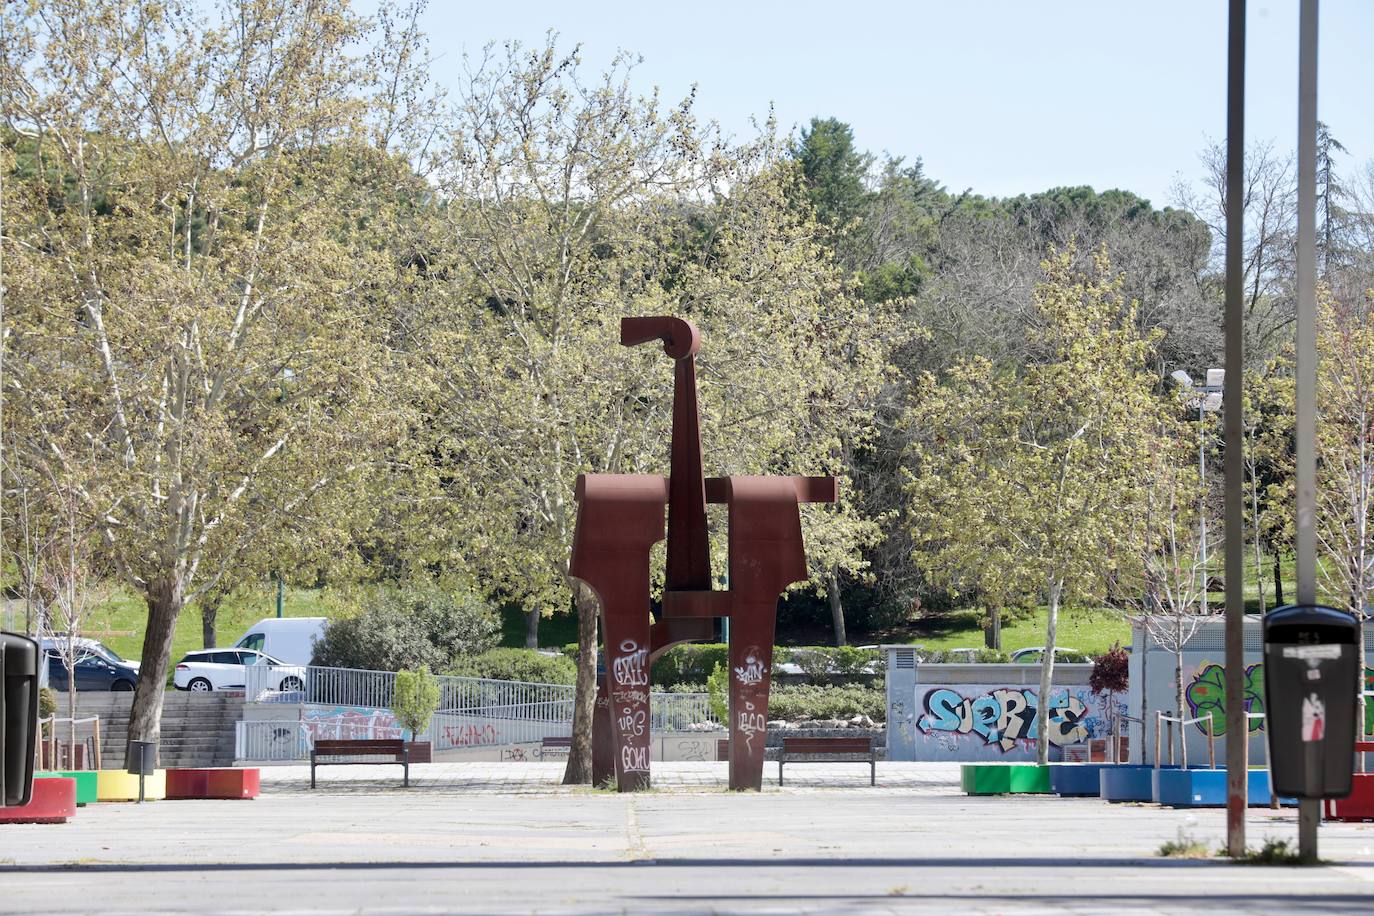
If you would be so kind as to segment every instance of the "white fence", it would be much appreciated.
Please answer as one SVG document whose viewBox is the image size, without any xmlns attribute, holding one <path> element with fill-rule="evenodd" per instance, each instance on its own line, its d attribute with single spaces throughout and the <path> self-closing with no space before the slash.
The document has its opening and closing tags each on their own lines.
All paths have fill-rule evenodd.
<svg viewBox="0 0 1374 916">
<path fill-rule="evenodd" d="M 388 712 L 394 696 L 395 673 L 354 669 L 290 666 L 303 682 L 302 690 L 281 691 L 283 672 L 268 666 L 248 666 L 246 697 L 251 702 L 303 705 L 308 710 L 304 720 L 250 721 L 238 722 L 235 759 L 251 761 L 306 760 L 314 738 L 398 738 L 402 732 Z M 436 750 L 527 743 L 571 734 L 575 688 L 570 686 L 447 676 L 439 676 L 440 706 L 426 731 Z M 693 726 L 718 725 L 705 694 L 653 692 L 651 696 L 651 729 L 659 731 L 686 730 Z"/>
</svg>

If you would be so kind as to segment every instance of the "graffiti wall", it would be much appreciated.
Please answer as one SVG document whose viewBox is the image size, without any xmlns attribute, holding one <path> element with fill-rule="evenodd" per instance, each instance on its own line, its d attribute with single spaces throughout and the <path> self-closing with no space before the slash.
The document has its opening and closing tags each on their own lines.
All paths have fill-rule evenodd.
<svg viewBox="0 0 1374 916">
<path fill-rule="evenodd" d="M 1190 718 L 1201 718 L 1212 715 L 1216 736 L 1223 736 L 1226 732 L 1225 718 L 1227 705 L 1224 665 L 1205 660 L 1192 669 L 1190 675 L 1185 667 L 1185 696 Z M 1247 713 L 1265 713 L 1264 688 L 1264 664 L 1258 663 L 1247 666 L 1244 677 L 1244 705 Z M 1248 728 L 1251 735 L 1264 732 L 1265 719 L 1250 718 Z M 1366 734 L 1374 730 L 1374 702 L 1366 705 Z M 1374 689 L 1374 667 L 1365 669 L 1365 690 Z M 1197 722 L 1192 727 L 1202 734 L 1206 734 L 1206 722 Z"/>
<path fill-rule="evenodd" d="M 342 740 L 371 739 L 395 739 L 403 737 L 404 730 L 390 709 L 352 706 L 331 706 L 311 705 L 304 708 L 302 718 L 311 739 Z"/>
<path fill-rule="evenodd" d="M 1042 723 L 1037 722 L 1038 687 L 985 685 L 916 685 L 915 760 L 985 760 L 1016 761 L 1033 759 Z M 1051 746 L 1051 760 L 1061 759 L 1063 747 L 1109 736 L 1110 728 L 1108 701 L 1084 686 L 1051 689 L 1046 736 Z M 1117 699 L 1118 712 L 1125 714 L 1125 696 Z"/>
</svg>

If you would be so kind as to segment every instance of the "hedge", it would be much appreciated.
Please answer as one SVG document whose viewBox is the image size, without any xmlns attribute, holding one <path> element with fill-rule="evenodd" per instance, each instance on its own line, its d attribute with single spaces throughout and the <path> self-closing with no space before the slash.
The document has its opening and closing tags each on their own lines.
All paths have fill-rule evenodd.
<svg viewBox="0 0 1374 916">
<path fill-rule="evenodd" d="M 511 648 L 496 648 L 458 661 L 447 671 L 449 675 L 538 683 L 574 685 L 576 678 L 576 665 L 572 659 L 564 655 L 547 655 L 531 649 Z"/>
<path fill-rule="evenodd" d="M 885 721 L 886 704 L 885 689 L 856 686 L 785 685 L 774 684 L 770 693 L 769 718 L 791 721 L 802 721 L 824 719 L 847 719 L 859 714 L 867 716 L 877 722 Z"/>
</svg>

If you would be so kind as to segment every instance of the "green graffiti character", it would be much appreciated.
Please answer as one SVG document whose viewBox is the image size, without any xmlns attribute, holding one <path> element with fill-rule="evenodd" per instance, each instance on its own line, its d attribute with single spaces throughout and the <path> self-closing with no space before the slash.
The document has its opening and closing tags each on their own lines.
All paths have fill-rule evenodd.
<svg viewBox="0 0 1374 916">
<path fill-rule="evenodd" d="M 1185 697 L 1190 709 L 1191 718 L 1204 718 L 1210 714 L 1212 718 L 1214 734 L 1219 737 L 1226 733 L 1226 690 L 1223 666 L 1212 663 L 1206 663 L 1197 669 L 1192 682 L 1185 691 Z M 1247 713 L 1263 713 L 1265 708 L 1263 693 L 1263 664 L 1247 666 L 1244 677 L 1244 704 Z M 1248 733 L 1256 733 L 1264 728 L 1264 719 L 1252 718 L 1248 720 Z M 1195 723 L 1202 734 L 1207 734 L 1207 721 Z"/>
</svg>

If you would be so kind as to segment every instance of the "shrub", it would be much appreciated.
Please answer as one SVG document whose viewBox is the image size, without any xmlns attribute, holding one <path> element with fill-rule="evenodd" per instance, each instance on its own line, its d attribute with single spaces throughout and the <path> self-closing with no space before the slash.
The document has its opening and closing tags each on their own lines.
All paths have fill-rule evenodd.
<svg viewBox="0 0 1374 916">
<path fill-rule="evenodd" d="M 1105 653 L 1094 658 L 1089 683 L 1090 688 L 1096 693 L 1116 694 L 1127 691 L 1129 684 L 1129 654 L 1123 649 L 1118 641 Z"/>
<path fill-rule="evenodd" d="M 452 675 L 501 680 L 553 684 L 574 684 L 576 677 L 576 663 L 565 655 L 546 655 L 531 649 L 505 648 L 495 648 L 469 658 L 462 659 L 447 672 Z"/>
<path fill-rule="evenodd" d="M 421 667 L 418 671 L 402 670 L 396 674 L 393 702 L 393 711 L 398 721 L 410 731 L 413 741 L 426 730 L 440 702 L 440 693 L 437 680 L 427 667 Z"/>
<path fill-rule="evenodd" d="M 685 644 L 676 646 L 666 651 L 653 663 L 651 675 L 654 687 L 670 687 L 676 684 L 688 682 L 705 683 L 717 666 L 728 667 L 728 647 L 724 644 Z"/>
<path fill-rule="evenodd" d="M 717 722 L 728 723 L 728 699 L 729 681 L 728 670 L 718 663 L 707 679 L 708 705 Z"/>
<path fill-rule="evenodd" d="M 1010 653 L 1002 650 L 987 648 L 978 648 L 971 659 L 965 654 L 954 654 L 953 650 L 922 650 L 920 654 L 922 662 L 929 663 L 970 662 L 985 664 L 1006 663 L 1010 662 Z"/>
<path fill-rule="evenodd" d="M 464 593 L 455 594 L 428 582 L 398 588 L 374 588 L 363 595 L 361 613 L 332 621 L 316 643 L 312 659 L 314 665 L 390 671 L 427 667 L 433 670 L 447 670 L 465 658 L 496 646 L 501 625 L 491 606 L 477 596 Z"/>
<path fill-rule="evenodd" d="M 799 721 L 826 719 L 847 719 L 860 714 L 879 722 L 885 720 L 885 689 L 857 686 L 774 685 L 770 694 L 769 718 Z"/>
<path fill-rule="evenodd" d="M 862 649 L 847 647 L 806 647 L 778 648 L 775 652 L 775 663 L 788 662 L 798 665 L 812 683 L 831 683 L 868 677 L 880 670 L 880 652 L 874 649 Z"/>
</svg>

